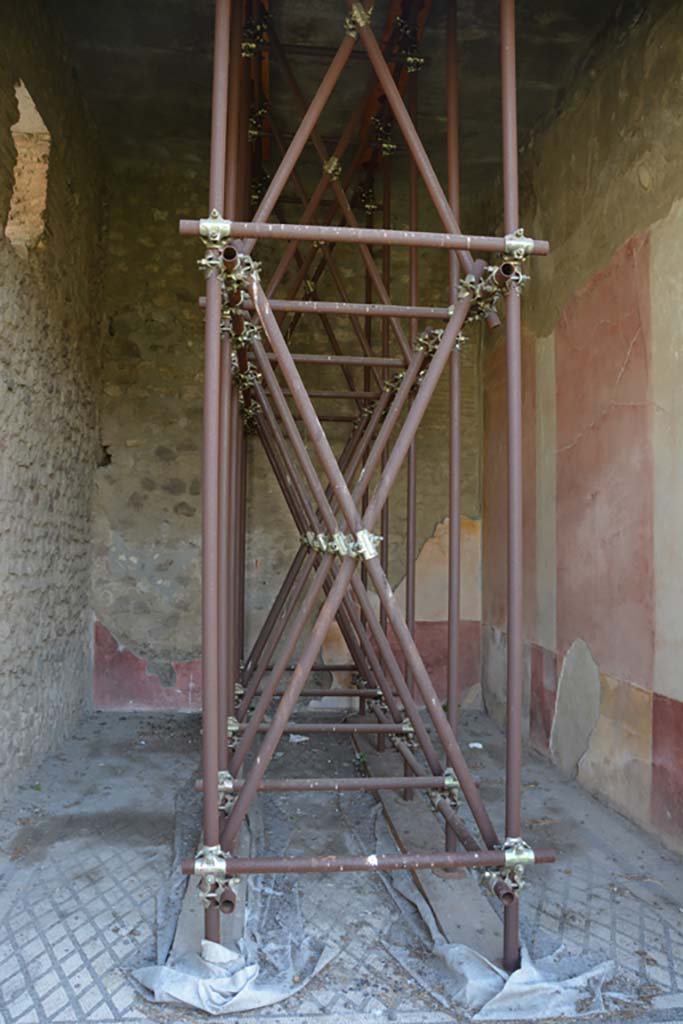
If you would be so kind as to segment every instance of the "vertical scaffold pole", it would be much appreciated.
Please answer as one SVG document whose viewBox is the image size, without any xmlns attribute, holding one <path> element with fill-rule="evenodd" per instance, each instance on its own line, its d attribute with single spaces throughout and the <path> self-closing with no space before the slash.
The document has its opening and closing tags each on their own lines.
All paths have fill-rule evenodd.
<svg viewBox="0 0 683 1024">
<path fill-rule="evenodd" d="M 521 303 L 518 289 L 513 284 L 506 295 L 507 402 L 508 406 L 508 634 L 507 701 L 506 802 L 506 837 L 511 838 L 521 837 L 521 746 L 523 679 L 523 624 L 522 441 Z M 519 228 L 517 114 L 516 103 L 515 0 L 501 0 L 501 55 L 504 227 L 507 236 Z M 504 912 L 504 965 L 509 972 L 519 967 L 519 901 L 515 900 Z"/>
<path fill-rule="evenodd" d="M 417 490 L 417 470 L 416 443 L 414 439 L 408 452 L 406 480 L 406 590 L 405 617 L 411 636 L 415 638 L 416 616 L 416 569 L 417 547 L 416 524 Z M 409 177 L 409 229 L 415 232 L 418 228 L 418 172 L 415 162 L 411 157 Z M 412 248 L 409 253 L 409 303 L 415 307 L 418 303 L 419 286 L 418 271 L 418 249 Z M 414 73 L 409 89 L 410 113 L 414 124 L 417 125 L 418 96 L 417 91 L 417 77 Z M 415 346 L 418 334 L 418 320 L 410 319 L 410 338 L 411 348 Z M 411 687 L 411 691 L 415 696 L 416 688 L 412 681 L 409 667 L 406 661 L 405 671 L 406 680 Z M 404 793 L 404 799 L 409 800 L 413 798 L 414 790 L 407 788 Z M 406 775 L 412 774 L 410 768 L 406 762 L 404 769 Z"/>
<path fill-rule="evenodd" d="M 205 846 L 218 846 L 220 842 L 218 791 L 219 739 L 220 722 L 219 715 L 218 640 L 219 620 L 218 613 L 219 571 L 218 543 L 219 531 L 219 446 L 221 391 L 221 288 L 218 276 L 213 272 L 207 279 L 206 292 L 202 462 L 202 711 L 203 733 L 202 757 L 203 788 L 203 831 Z M 215 23 L 211 133 L 209 207 L 222 213 L 225 183 L 230 24 L 232 0 L 216 0 Z M 205 938 L 216 942 L 220 941 L 219 910 L 208 907 L 205 911 Z"/>
<path fill-rule="evenodd" d="M 460 488 L 461 484 L 460 447 L 460 348 L 456 345 L 450 358 L 449 389 L 449 522 L 448 603 L 448 623 L 447 712 L 449 722 L 455 735 L 457 729 L 459 685 L 460 572 Z M 458 51 L 457 22 L 457 0 L 451 0 L 447 12 L 447 148 L 448 198 L 456 220 L 460 221 L 459 143 Z M 458 296 L 458 264 L 456 254 L 451 252 L 449 256 L 450 302 L 454 304 Z M 457 847 L 455 832 L 446 825 L 446 851 L 454 851 Z"/>
</svg>

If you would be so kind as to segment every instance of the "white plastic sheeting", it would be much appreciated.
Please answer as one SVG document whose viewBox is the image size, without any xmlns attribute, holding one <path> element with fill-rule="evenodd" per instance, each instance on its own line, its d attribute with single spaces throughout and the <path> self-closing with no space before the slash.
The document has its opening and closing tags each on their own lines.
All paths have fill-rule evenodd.
<svg viewBox="0 0 683 1024">
<path fill-rule="evenodd" d="M 447 1009 L 471 1021 L 532 1021 L 552 1019 L 576 1019 L 608 1011 L 618 1012 L 635 997 L 615 989 L 615 969 L 612 961 L 579 957 L 561 949 L 534 962 L 524 950 L 521 968 L 510 975 L 468 946 L 446 942 L 431 909 L 408 871 L 378 874 L 399 912 L 391 929 L 376 939 L 417 983 Z M 301 896 L 308 877 L 250 877 L 247 883 L 245 929 L 236 951 L 203 940 L 200 952 L 172 954 L 166 964 L 138 968 L 133 975 L 151 994 L 153 1001 L 182 1004 L 215 1015 L 244 1012 L 274 1004 L 301 990 L 340 952 L 333 941 L 323 940 L 305 927 Z M 353 837 L 366 848 L 374 842 L 378 854 L 397 850 L 386 820 L 377 806 L 364 818 L 368 831 Z M 263 836 L 252 834 L 253 848 L 259 850 Z M 358 799 L 348 793 L 340 799 Z M 358 912 L 350 905 L 349 914 Z"/>
<path fill-rule="evenodd" d="M 387 887 L 406 916 L 406 932 L 411 941 L 399 945 L 384 940 L 385 949 L 425 988 L 447 1008 L 465 1010 L 472 1021 L 530 1021 L 554 1019 L 578 1019 L 622 1007 L 635 997 L 614 987 L 615 965 L 611 960 L 573 955 L 562 946 L 551 955 L 532 961 L 527 951 L 523 948 L 521 968 L 510 975 L 470 947 L 445 940 L 429 904 L 416 886 L 410 873 L 403 871 L 384 876 Z M 384 852 L 392 840 L 384 819 L 377 818 L 378 847 Z M 415 926 L 415 910 L 424 929 Z M 424 958 L 427 950 L 433 954 L 432 958 Z"/>
<path fill-rule="evenodd" d="M 284 999 L 303 988 L 337 954 L 335 949 L 324 949 L 315 961 L 297 966 L 294 958 L 289 957 L 284 973 L 277 971 L 262 971 L 260 960 L 246 947 L 238 953 L 218 944 L 203 940 L 201 946 L 201 954 L 191 954 L 169 964 L 145 967 L 134 971 L 134 977 L 150 991 L 154 1002 L 173 1002 L 199 1009 L 213 1015 L 242 1012 L 271 1005 Z"/>
</svg>

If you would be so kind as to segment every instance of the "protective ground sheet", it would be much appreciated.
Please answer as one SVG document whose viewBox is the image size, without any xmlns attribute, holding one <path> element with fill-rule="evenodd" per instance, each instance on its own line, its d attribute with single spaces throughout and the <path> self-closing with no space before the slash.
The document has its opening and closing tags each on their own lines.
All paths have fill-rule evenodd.
<svg viewBox="0 0 683 1024">
<path fill-rule="evenodd" d="M 239 898 L 246 898 L 244 935 L 233 950 L 212 942 L 202 941 L 200 951 L 175 958 L 172 952 L 166 964 L 141 967 L 132 974 L 150 993 L 154 1002 L 174 1002 L 202 1010 L 213 1015 L 242 1012 L 271 1005 L 287 998 L 301 989 L 336 956 L 338 949 L 333 943 L 322 943 L 317 937 L 307 932 L 302 912 L 300 887 L 296 880 L 283 876 L 251 876 L 240 884 Z M 251 853 L 262 851 L 264 843 L 260 814 L 250 816 Z"/>
<path fill-rule="evenodd" d="M 574 955 L 562 947 L 534 963 L 524 949 L 520 969 L 510 975 L 471 948 L 446 941 L 427 902 L 422 895 L 409 872 L 393 872 L 384 876 L 386 885 L 405 912 L 407 941 L 400 943 L 385 941 L 384 946 L 414 977 L 448 1008 L 457 1007 L 468 1012 L 473 1021 L 536 1021 L 552 1019 L 574 1019 L 622 1009 L 637 998 L 635 981 L 622 973 L 619 977 L 612 961 Z M 387 852 L 396 846 L 383 817 L 377 817 L 377 851 Z M 423 928 L 416 927 L 413 911 L 417 911 Z M 427 950 L 433 956 L 424 958 Z"/>
<path fill-rule="evenodd" d="M 616 1020 L 636 998 L 636 986 L 629 977 L 618 976 L 612 962 L 575 956 L 565 948 L 533 962 L 525 951 L 521 969 L 510 976 L 471 948 L 446 942 L 430 908 L 408 871 L 374 876 L 394 910 L 378 915 L 376 940 L 391 960 L 439 1005 L 462 1020 L 485 1021 L 573 1019 L 609 1012 Z M 242 882 L 239 895 L 246 898 L 245 930 L 237 948 L 230 949 L 204 942 L 200 952 L 170 958 L 165 964 L 140 968 L 133 974 L 155 1001 L 182 1004 L 217 1016 L 266 1007 L 291 997 L 319 976 L 316 986 L 334 981 L 335 969 L 322 973 L 345 945 L 340 917 L 347 913 L 350 922 L 357 921 L 370 876 L 344 876 L 347 904 L 337 905 L 328 922 L 317 908 L 315 919 L 310 913 L 311 892 L 334 881 L 313 876 L 257 876 Z M 321 850 L 330 846 L 322 804 L 301 805 L 290 809 L 273 795 L 264 795 L 260 811 L 250 817 L 252 853 L 293 856 L 311 845 L 311 820 L 319 825 Z M 363 794 L 339 794 L 335 797 L 338 833 L 348 853 L 393 852 L 397 848 L 388 824 L 371 798 Z"/>
</svg>

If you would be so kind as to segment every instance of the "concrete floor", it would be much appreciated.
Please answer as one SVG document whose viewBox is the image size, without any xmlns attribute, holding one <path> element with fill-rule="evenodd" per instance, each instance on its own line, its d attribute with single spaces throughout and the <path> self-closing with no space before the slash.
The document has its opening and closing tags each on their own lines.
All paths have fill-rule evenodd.
<svg viewBox="0 0 683 1024">
<path fill-rule="evenodd" d="M 0 1021 L 4 1024 L 112 1024 L 206 1020 L 202 1015 L 148 1003 L 130 979 L 129 969 L 164 957 L 172 939 L 183 890 L 176 863 L 194 844 L 198 821 L 191 783 L 198 765 L 198 723 L 196 718 L 96 713 L 89 716 L 61 754 L 51 757 L 0 815 Z M 683 869 L 679 860 L 616 814 L 602 807 L 571 783 L 562 783 L 545 760 L 529 753 L 525 768 L 525 833 L 532 845 L 554 846 L 559 854 L 558 865 L 534 869 L 522 902 L 524 932 L 532 954 L 563 941 L 569 949 L 611 957 L 638 982 L 642 1003 L 627 1019 L 683 1024 Z M 342 951 L 302 992 L 267 1010 L 231 1017 L 254 1024 L 310 1021 L 314 1024 L 363 1024 L 370 1021 L 430 1024 L 461 1020 L 388 952 L 385 940 L 394 941 L 404 926 L 386 885 L 378 875 L 362 874 L 338 878 L 310 876 L 301 890 L 297 919 L 308 934 L 333 941 Z M 307 848 L 360 852 L 371 843 L 371 798 L 360 795 L 360 801 L 335 797 L 325 812 L 295 798 L 269 828 L 291 855 Z M 478 712 L 463 715 L 463 743 L 481 743 L 467 753 L 495 822 L 502 820 L 502 739 L 494 724 Z M 294 758 L 300 775 L 324 765 L 332 773 L 349 775 L 354 753 L 347 739 L 330 739 L 298 745 L 283 744 L 277 770 L 291 773 Z M 274 822 L 274 804 L 262 820 Z"/>
</svg>

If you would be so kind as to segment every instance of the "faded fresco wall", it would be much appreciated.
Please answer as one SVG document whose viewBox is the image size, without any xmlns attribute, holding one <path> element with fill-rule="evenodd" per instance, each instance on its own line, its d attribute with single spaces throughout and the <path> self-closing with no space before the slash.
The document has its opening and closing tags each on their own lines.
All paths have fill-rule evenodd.
<svg viewBox="0 0 683 1024">
<path fill-rule="evenodd" d="M 207 171 L 202 159 L 189 160 L 184 153 L 160 152 L 154 163 L 140 159 L 115 162 L 111 169 L 104 308 L 101 431 L 106 460 L 97 472 L 94 512 L 95 701 L 102 707 L 160 707 L 188 710 L 199 706 L 201 681 L 200 642 L 200 476 L 202 369 L 202 324 L 197 302 L 204 283 L 195 263 L 202 250 L 195 240 L 178 238 L 177 219 L 204 211 Z M 418 488 L 418 550 L 425 549 L 418 567 L 418 640 L 440 686 L 444 674 L 446 652 L 444 548 L 448 510 L 445 444 L 448 412 L 447 384 L 444 380 L 427 414 L 417 440 Z M 258 441 L 250 438 L 247 586 L 248 635 L 253 637 L 296 550 L 299 539 Z M 473 569 L 464 585 L 467 596 L 463 627 L 463 672 L 469 683 L 478 680 L 480 643 L 479 587 L 481 390 L 479 337 L 463 350 L 463 536 Z M 390 577 L 397 586 L 405 574 L 405 474 L 401 473 L 391 500 Z M 421 267 L 423 302 L 441 302 L 447 293 L 446 258 L 440 252 L 431 266 Z M 301 373 L 310 388 L 336 389 L 346 386 L 338 369 L 304 366 Z M 304 327 L 293 336 L 292 349 L 299 351 L 330 351 L 319 327 L 315 338 Z M 363 298 L 362 264 L 342 263 L 342 272 L 356 301 Z M 396 294 L 408 293 L 406 255 L 397 251 L 392 260 Z M 340 317 L 334 325 L 347 352 L 359 353 L 358 342 Z M 397 173 L 395 202 L 406 209 L 405 177 Z M 353 403 L 328 402 L 326 411 L 358 413 Z M 320 297 L 339 298 L 322 278 Z M 345 428 L 332 428 L 332 437 L 339 448 Z M 424 224 L 431 222 L 427 201 L 423 201 Z"/>
<path fill-rule="evenodd" d="M 90 593 L 90 506 L 92 481 L 98 455 L 96 407 L 98 367 L 101 199 L 97 164 L 92 152 L 92 133 L 58 31 L 38 4 L 28 0 L 4 19 L 0 42 L 0 396 L 0 802 L 18 781 L 70 732 L 90 691 L 92 672 Z"/>
<path fill-rule="evenodd" d="M 623 39 L 612 39 L 583 75 L 553 123 L 527 153 L 523 221 L 528 233 L 551 240 L 552 256 L 533 262 L 533 281 L 525 297 L 524 379 L 526 716 L 530 740 L 588 788 L 640 824 L 660 832 L 672 845 L 683 846 L 683 761 L 683 684 L 679 670 L 683 617 L 680 583 L 683 551 L 677 526 L 683 516 L 681 365 L 683 338 L 679 314 L 683 216 L 683 93 L 678 61 L 683 16 L 680 5 L 653 4 Z M 502 339 L 487 341 L 484 370 L 483 680 L 486 704 L 496 718 L 503 716 L 505 675 L 505 360 Z"/>
</svg>

